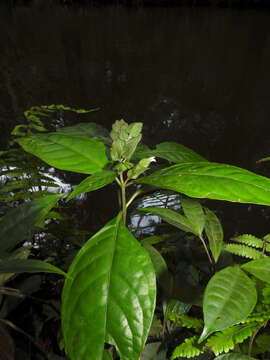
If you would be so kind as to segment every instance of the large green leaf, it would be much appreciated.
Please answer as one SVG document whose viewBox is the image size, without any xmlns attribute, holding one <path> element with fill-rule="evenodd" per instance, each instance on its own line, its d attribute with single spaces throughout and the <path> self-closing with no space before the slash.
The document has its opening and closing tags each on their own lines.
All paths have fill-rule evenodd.
<svg viewBox="0 0 270 360">
<path fill-rule="evenodd" d="M 39 224 L 49 211 L 55 206 L 57 202 L 64 194 L 58 194 L 56 195 L 50 195 L 39 198 L 23 204 L 9 211 L 7 214 L 0 218 L 0 252 L 7 251 L 11 249 L 20 242 L 22 242 L 29 233 L 33 229 L 35 225 Z"/>
<path fill-rule="evenodd" d="M 219 220 L 215 214 L 210 209 L 206 208 L 205 208 L 206 218 L 205 231 L 207 235 L 209 242 L 209 246 L 213 257 L 215 261 L 216 262 L 217 262 L 221 252 L 223 248 L 223 229 L 221 224 Z"/>
<path fill-rule="evenodd" d="M 200 342 L 209 336 L 213 332 L 227 328 L 236 324 L 246 319 L 253 310 L 257 300 L 257 292 L 253 281 L 237 266 L 233 267 L 228 267 L 216 273 L 210 280 L 205 290 L 203 302 L 204 321 L 205 325 L 200 338 Z"/>
<path fill-rule="evenodd" d="M 91 174 L 99 171 L 107 164 L 108 160 L 105 153 L 105 145 L 93 138 L 79 137 L 55 132 L 57 133 L 38 134 L 16 140 L 23 148 L 26 151 L 33 154 L 52 166 L 59 169 L 72 171 L 82 173 Z"/>
<path fill-rule="evenodd" d="M 176 227 L 182 230 L 182 231 L 189 232 L 193 233 L 194 231 L 192 225 L 188 219 L 184 216 L 181 215 L 175 211 L 170 209 L 165 208 L 149 207 L 145 207 L 147 208 L 142 208 L 138 209 L 139 211 L 147 213 L 150 213 L 158 216 L 163 220 Z"/>
<path fill-rule="evenodd" d="M 119 216 L 107 224 L 87 242 L 77 255 L 69 270 L 63 291 L 62 316 L 62 325 L 66 350 L 72 360 L 101 360 L 103 355 L 104 342 L 115 345 L 120 356 L 126 360 L 137 360 L 144 346 L 151 324 L 155 306 L 156 286 L 155 272 L 151 260 L 146 252 L 124 225 Z"/>
<path fill-rule="evenodd" d="M 14 260 L 4 260 L 0 262 L 0 274 L 15 273 L 21 273 L 28 272 L 26 273 L 39 272 L 55 273 L 66 276 L 66 273 L 59 268 L 43 261 L 31 259 L 18 259 Z"/>
<path fill-rule="evenodd" d="M 176 163 L 194 162 L 199 161 L 199 162 L 204 161 L 208 161 L 192 150 L 188 148 L 183 145 L 173 142 L 164 142 L 157 145 L 155 149 L 150 149 L 145 146 L 139 146 L 134 155 L 137 158 L 142 158 L 154 156 L 160 158 Z"/>
<path fill-rule="evenodd" d="M 135 182 L 143 183 L 183 193 L 190 197 L 215 199 L 220 200 L 225 200 L 233 202 L 250 203 L 265 205 L 270 205 L 270 179 L 238 167 L 218 163 L 200 162 L 175 165 L 153 173 L 148 176 L 140 178 Z"/>
<path fill-rule="evenodd" d="M 270 284 L 270 257 L 265 257 L 267 258 L 263 258 L 250 261 L 246 263 L 241 266 L 243 270 L 247 271 L 259 279 L 266 282 L 266 283 Z"/>
<path fill-rule="evenodd" d="M 0 267 L 2 262 L 2 261 L 20 259 L 27 259 L 31 252 L 29 248 L 25 247 L 21 247 L 9 255 L 5 253 L 0 261 Z M 12 268 L 12 271 L 8 273 L 6 272 L 1 274 L 0 277 L 0 286 L 4 284 L 4 283 L 14 275 L 14 272 Z"/>
<path fill-rule="evenodd" d="M 115 173 L 112 171 L 106 170 L 102 170 L 90 176 L 85 179 L 78 185 L 75 188 L 69 195 L 66 200 L 67 201 L 71 200 L 74 197 L 83 193 L 93 191 L 103 187 L 113 182 L 115 178 Z"/>
<path fill-rule="evenodd" d="M 57 133 L 62 133 L 67 134 L 72 136 L 83 137 L 89 137 L 89 138 L 93 137 L 97 139 L 106 143 L 110 143 L 109 133 L 108 130 L 103 127 L 99 124 L 94 123 L 90 122 L 91 123 L 79 123 L 73 126 L 64 127 L 57 129 Z"/>
<path fill-rule="evenodd" d="M 255 360 L 255 358 L 247 356 L 247 355 L 241 353 L 237 353 L 233 352 L 235 353 L 230 353 L 221 355 L 215 358 L 214 360 Z"/>
<path fill-rule="evenodd" d="M 196 200 L 187 198 L 183 198 L 181 202 L 182 207 L 185 215 L 192 225 L 192 228 L 195 233 L 199 236 L 201 236 L 205 225 L 205 215 L 202 207 L 200 203 Z"/>
</svg>

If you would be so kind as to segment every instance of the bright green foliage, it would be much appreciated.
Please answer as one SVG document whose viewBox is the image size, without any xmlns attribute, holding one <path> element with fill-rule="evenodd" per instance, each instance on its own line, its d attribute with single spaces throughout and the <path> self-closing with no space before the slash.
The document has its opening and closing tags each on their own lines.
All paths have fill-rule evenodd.
<svg viewBox="0 0 270 360">
<path fill-rule="evenodd" d="M 103 142 L 106 144 L 110 144 L 111 139 L 110 141 L 109 132 L 105 128 L 98 124 L 89 122 L 91 123 L 79 123 L 73 126 L 64 127 L 60 128 L 57 129 L 57 133 L 61 133 L 69 135 L 73 137 L 80 137 L 95 138 L 95 139 Z"/>
<path fill-rule="evenodd" d="M 263 255 L 262 252 L 255 249 L 246 245 L 229 243 L 224 245 L 224 250 L 225 250 L 233 254 L 251 259 L 258 259 L 262 258 Z"/>
<path fill-rule="evenodd" d="M 207 338 L 213 332 L 227 328 L 241 322 L 247 318 L 255 307 L 257 299 L 257 294 L 254 282 L 237 266 L 232 267 L 228 267 L 218 272 L 212 277 L 208 283 L 204 293 L 203 305 L 204 319 L 204 329 L 200 338 L 200 342 Z"/>
<path fill-rule="evenodd" d="M 194 233 L 201 237 L 205 224 L 205 215 L 202 207 L 200 203 L 197 201 L 193 199 L 187 198 L 183 198 L 181 202 L 182 207 L 185 215 L 192 225 L 192 230 L 193 228 Z"/>
<path fill-rule="evenodd" d="M 183 145 L 173 142 L 164 142 L 157 145 L 155 149 L 150 149 L 145 146 L 139 146 L 134 155 L 138 158 L 152 157 L 152 156 L 164 159 L 174 163 L 194 162 L 203 161 L 208 161 L 200 155 L 196 153 L 192 150 L 188 148 Z"/>
<path fill-rule="evenodd" d="M 203 321 L 200 319 L 183 314 L 181 314 L 171 313 L 169 316 L 169 320 L 182 326 L 183 327 L 196 329 L 194 330 L 201 330 L 203 327 Z"/>
<path fill-rule="evenodd" d="M 151 158 L 145 158 L 140 160 L 134 167 L 129 170 L 127 174 L 128 178 L 132 179 L 136 179 L 137 178 L 148 169 L 150 164 L 153 160 L 153 158 L 149 157 Z"/>
<path fill-rule="evenodd" d="M 256 174 L 241 168 L 229 165 L 205 162 L 192 162 L 176 165 L 160 170 L 137 180 L 137 182 L 151 185 L 179 192 L 191 197 L 213 199 L 244 203 L 251 203 L 265 205 L 270 205 L 270 179 Z"/>
<path fill-rule="evenodd" d="M 67 202 L 76 196 L 77 196 L 83 193 L 90 192 L 96 190 L 105 186 L 111 183 L 115 180 L 115 173 L 112 171 L 106 170 L 102 170 L 90 176 L 85 179 L 78 185 L 75 188 L 69 195 L 66 200 Z"/>
<path fill-rule="evenodd" d="M 259 248 L 263 249 L 264 242 L 260 239 L 255 236 L 248 234 L 245 234 L 238 236 L 231 239 L 232 241 L 241 243 L 252 247 Z"/>
<path fill-rule="evenodd" d="M 179 345 L 175 348 L 171 357 L 171 360 L 172 360 L 178 357 L 184 357 L 189 358 L 197 356 L 205 351 L 203 349 L 197 342 L 199 337 L 195 336 L 194 337 L 188 338 L 185 339 L 184 343 L 183 343 Z"/>
<path fill-rule="evenodd" d="M 250 357 L 241 353 L 234 353 L 236 352 L 232 353 L 221 355 L 215 358 L 214 360 L 256 360 L 252 357 Z"/>
<path fill-rule="evenodd" d="M 219 258 L 220 254 L 223 249 L 223 244 L 224 246 L 223 239 L 224 235 L 223 234 L 223 229 L 221 224 L 214 212 L 207 208 L 204 208 L 206 216 L 206 218 L 205 231 L 209 241 L 209 245 L 214 261 L 217 262 Z"/>
<path fill-rule="evenodd" d="M 111 133 L 110 134 L 113 141 L 111 149 L 111 156 L 112 160 L 122 162 L 129 161 L 135 151 L 137 146 L 141 139 L 142 135 L 141 136 L 142 123 L 138 123 L 128 124 L 122 119 L 118 120 L 113 124 Z"/>
<path fill-rule="evenodd" d="M 59 169 L 72 171 L 81 173 L 92 174 L 101 170 L 107 164 L 108 160 L 105 153 L 105 148 L 104 144 L 92 138 L 74 137 L 70 135 L 54 133 L 47 133 L 45 134 L 38 134 L 23 138 L 18 139 L 17 142 L 22 146 L 24 150 L 38 157 L 50 165 Z"/>
<path fill-rule="evenodd" d="M 147 253 L 136 240 L 124 225 L 118 216 L 106 225 L 83 246 L 70 267 L 63 291 L 62 322 L 66 350 L 72 360 L 82 359 L 87 360 L 102 360 L 104 343 L 110 343 L 115 345 L 120 356 L 126 360 L 137 360 L 143 348 L 151 325 L 155 304 L 156 289 L 153 265 Z"/>
<path fill-rule="evenodd" d="M 0 251 L 6 251 L 10 250 L 15 247 L 18 243 L 22 242 L 33 228 L 42 221 L 48 212 L 55 206 L 57 202 L 63 195 L 56 194 L 58 195 L 49 195 L 23 204 L 9 211 L 7 214 L 0 218 Z"/>
<path fill-rule="evenodd" d="M 247 271 L 259 279 L 269 284 L 270 284 L 270 257 L 265 257 L 267 258 L 261 258 L 256 260 L 250 261 L 242 265 L 242 269 Z"/>
<path fill-rule="evenodd" d="M 22 273 L 26 272 L 30 273 L 37 272 L 56 273 L 62 275 L 66 275 L 64 271 L 55 266 L 50 264 L 43 261 L 30 259 L 17 259 L 15 260 L 4 260 L 0 261 L 0 274 L 7 274 L 12 272 L 15 273 Z"/>
<path fill-rule="evenodd" d="M 198 235 L 192 224 L 189 219 L 175 211 L 170 209 L 153 207 L 145 207 L 147 208 L 142 208 L 138 210 L 143 212 L 150 213 L 151 213 L 158 216 L 163 220 L 176 227 L 186 232 L 190 232 L 196 235 Z"/>
<path fill-rule="evenodd" d="M 210 348 L 216 356 L 224 352 L 226 353 L 230 350 L 234 349 L 236 344 L 242 343 L 246 339 L 250 337 L 250 336 L 261 326 L 257 324 L 251 323 L 250 324 L 236 325 L 232 327 L 227 328 L 213 335 L 209 338 L 205 344 L 206 348 Z"/>
</svg>

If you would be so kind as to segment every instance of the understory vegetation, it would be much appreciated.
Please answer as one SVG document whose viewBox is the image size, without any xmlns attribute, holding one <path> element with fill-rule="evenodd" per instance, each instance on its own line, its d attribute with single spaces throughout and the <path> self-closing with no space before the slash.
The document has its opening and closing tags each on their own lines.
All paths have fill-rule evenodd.
<svg viewBox="0 0 270 360">
<path fill-rule="evenodd" d="M 267 359 L 270 354 L 270 333 L 268 323 L 270 316 L 270 235 L 241 234 L 230 239 L 226 238 L 218 214 L 207 199 L 270 206 L 270 179 L 235 166 L 211 162 L 187 147 L 174 142 L 164 142 L 151 149 L 142 140 L 142 122 L 129 123 L 118 119 L 109 130 L 94 122 L 81 122 L 73 126 L 63 126 L 62 118 L 65 112 L 87 115 L 96 110 L 76 109 L 61 105 L 33 106 L 24 113 L 25 123 L 14 128 L 9 149 L 0 152 L 1 179 L 0 198 L 0 342 L 3 359 L 133 360 L 200 359 L 232 360 Z M 74 208 L 78 201 L 81 207 L 86 195 L 106 186 L 113 193 L 117 193 L 119 206 L 111 220 L 103 224 L 95 234 L 79 227 Z M 77 174 L 84 177 L 78 185 L 67 186 L 65 180 Z"/>
</svg>

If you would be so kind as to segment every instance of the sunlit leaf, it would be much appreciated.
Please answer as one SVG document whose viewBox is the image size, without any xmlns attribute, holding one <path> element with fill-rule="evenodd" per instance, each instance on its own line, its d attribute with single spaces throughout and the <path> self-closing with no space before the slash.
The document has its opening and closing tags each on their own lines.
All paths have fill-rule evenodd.
<svg viewBox="0 0 270 360">
<path fill-rule="evenodd" d="M 71 359 L 96 360 L 102 360 L 104 343 L 110 343 L 115 345 L 121 358 L 128 360 L 138 360 L 140 354 L 143 349 L 151 324 L 155 306 L 156 282 L 154 268 L 148 254 L 137 241 L 124 225 L 119 216 L 107 224 L 85 244 L 76 257 L 69 269 L 63 292 L 62 315 L 62 325 L 67 353 Z"/>
<path fill-rule="evenodd" d="M 57 202 L 63 195 L 61 194 L 55 195 L 50 195 L 39 198 L 23 204 L 9 211 L 7 214 L 0 218 L 0 251 L 6 251 L 12 249 L 16 245 L 24 240 L 26 236 L 35 226 L 41 222 L 49 211 L 55 206 Z"/>
<path fill-rule="evenodd" d="M 23 148 L 26 151 L 38 157 L 50 165 L 59 169 L 72 171 L 82 173 L 91 174 L 100 171 L 107 164 L 108 160 L 105 153 L 105 146 L 103 143 L 92 138 L 78 137 L 56 132 L 57 133 L 38 134 L 16 140 Z"/>
<path fill-rule="evenodd" d="M 85 179 L 78 185 L 75 188 L 69 195 L 66 200 L 67 202 L 76 196 L 77 196 L 83 193 L 90 192 L 96 190 L 105 186 L 113 182 L 115 178 L 115 173 L 112 171 L 106 170 L 102 170 L 90 176 Z"/>
<path fill-rule="evenodd" d="M 207 338 L 213 332 L 227 328 L 245 320 L 255 307 L 257 299 L 257 292 L 253 281 L 242 271 L 240 267 L 236 266 L 234 267 L 228 267 L 216 273 L 210 280 L 205 290 L 203 302 L 204 322 L 205 324 L 203 332 L 200 338 L 200 342 Z"/>
<path fill-rule="evenodd" d="M 143 183 L 179 192 L 191 197 L 200 198 L 206 198 L 244 203 L 251 203 L 265 205 L 270 205 L 270 179 L 241 168 L 234 166 L 216 163 L 202 162 L 194 162 L 175 165 L 153 173 L 148 176 L 140 178 L 135 182 L 139 183 Z"/>
<path fill-rule="evenodd" d="M 205 209 L 206 218 L 205 231 L 209 241 L 209 246 L 214 260 L 217 262 L 221 252 L 223 248 L 223 229 L 221 224 L 218 218 L 215 214 L 214 212 L 207 208 L 203 208 Z"/>
<path fill-rule="evenodd" d="M 270 284 L 270 257 L 265 257 L 267 258 L 262 258 L 255 260 L 250 261 L 242 265 L 241 268 L 246 271 L 250 273 L 259 279 L 269 284 Z"/>
</svg>

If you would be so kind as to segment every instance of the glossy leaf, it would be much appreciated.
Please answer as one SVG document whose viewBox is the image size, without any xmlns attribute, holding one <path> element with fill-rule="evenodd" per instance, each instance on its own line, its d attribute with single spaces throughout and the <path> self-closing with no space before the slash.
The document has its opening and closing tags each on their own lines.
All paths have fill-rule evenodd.
<svg viewBox="0 0 270 360">
<path fill-rule="evenodd" d="M 91 138 L 93 137 L 99 140 L 109 144 L 110 143 L 109 132 L 105 128 L 98 124 L 90 122 L 91 123 L 79 123 L 73 126 L 64 127 L 57 129 L 57 133 L 62 133 L 78 137 L 87 137 Z"/>
<path fill-rule="evenodd" d="M 121 358 L 128 360 L 137 360 L 144 346 L 151 324 L 155 306 L 156 286 L 155 272 L 150 257 L 124 225 L 119 216 L 107 224 L 85 244 L 78 254 L 70 267 L 63 291 L 62 316 L 62 325 L 66 350 L 71 359 L 102 360 L 104 343 L 110 343 L 115 345 Z"/>
<path fill-rule="evenodd" d="M 112 171 L 106 170 L 102 170 L 90 176 L 85 179 L 78 185 L 75 188 L 69 195 L 66 200 L 67 202 L 76 196 L 80 195 L 80 194 L 96 190 L 105 186 L 113 182 L 115 178 L 115 173 Z"/>
<path fill-rule="evenodd" d="M 221 355 L 215 358 L 214 360 L 255 360 L 255 358 L 251 357 L 248 356 L 241 353 L 237 353 L 233 352 L 235 353 L 230 353 Z"/>
<path fill-rule="evenodd" d="M 250 261 L 242 265 L 241 268 L 246 271 L 253 275 L 259 279 L 269 284 L 270 284 L 270 257 L 265 257 L 267 258 L 262 258 L 255 260 Z"/>
<path fill-rule="evenodd" d="M 200 338 L 200 342 L 207 338 L 213 332 L 227 328 L 245 320 L 255 307 L 257 299 L 257 293 L 254 283 L 239 267 L 235 266 L 236 267 L 228 267 L 216 273 L 210 280 L 205 290 L 203 302 L 204 322 L 205 324 L 203 332 Z"/>
<path fill-rule="evenodd" d="M 105 153 L 105 146 L 103 143 L 91 138 L 73 136 L 55 132 L 57 133 L 38 134 L 16 140 L 23 148 L 26 151 L 38 157 L 53 167 L 63 170 L 67 170 L 81 173 L 92 174 L 101 170 L 107 164 L 108 160 Z"/>
<path fill-rule="evenodd" d="M 181 201 L 181 204 L 185 215 L 192 225 L 192 228 L 194 232 L 195 233 L 199 236 L 201 236 L 205 225 L 205 215 L 202 207 L 200 203 L 196 200 L 187 198 L 183 198 Z"/>
<path fill-rule="evenodd" d="M 206 159 L 192 150 L 182 145 L 175 142 L 164 142 L 157 145 L 155 149 L 150 149 L 145 146 L 140 146 L 134 155 L 138 158 L 150 157 L 153 156 L 167 160 L 171 162 L 177 163 L 194 162 L 199 161 L 199 162 L 203 161 L 207 161 Z"/>
<path fill-rule="evenodd" d="M 0 251 L 7 251 L 11 249 L 19 243 L 25 240 L 26 235 L 38 224 L 42 221 L 48 212 L 55 206 L 57 202 L 63 195 L 61 194 L 55 195 L 50 195 L 39 198 L 23 204 L 9 211 L 7 214 L 0 218 Z"/>
<path fill-rule="evenodd" d="M 17 259 L 15 260 L 4 260 L 0 261 L 0 274 L 13 273 L 21 273 L 28 272 L 26 273 L 38 272 L 55 273 L 66 276 L 66 273 L 59 268 L 43 261 L 31 259 Z"/>
<path fill-rule="evenodd" d="M 192 225 L 188 219 L 175 211 L 170 209 L 165 208 L 149 207 L 145 207 L 147 208 L 142 208 L 138 209 L 139 211 L 147 213 L 150 213 L 158 216 L 163 220 L 176 227 L 186 232 L 194 232 L 192 226 Z"/>
<path fill-rule="evenodd" d="M 218 218 L 215 214 L 214 212 L 207 208 L 203 208 L 205 209 L 206 218 L 205 231 L 209 241 L 209 245 L 214 261 L 217 262 L 219 258 L 221 252 L 223 248 L 223 236 L 224 238 L 223 230 L 222 226 Z"/>
<path fill-rule="evenodd" d="M 137 183 L 143 183 L 179 192 L 191 197 L 200 198 L 206 198 L 244 203 L 251 203 L 265 205 L 270 205 L 270 179 L 241 168 L 234 166 L 216 163 L 202 162 L 194 162 L 175 165 L 153 173 L 150 175 L 136 180 Z"/>
</svg>

